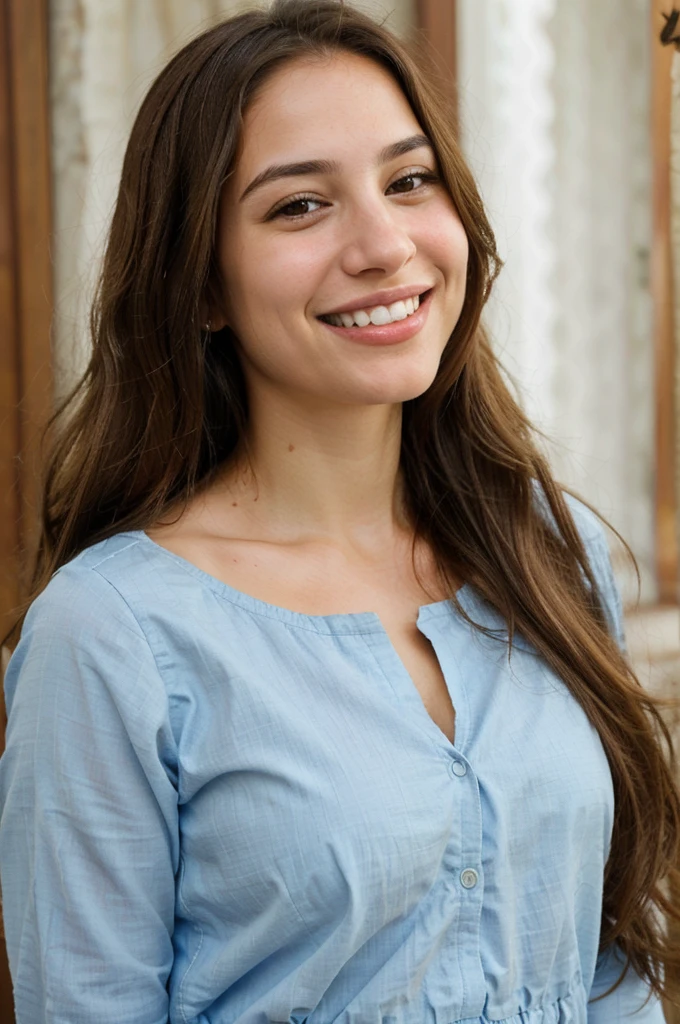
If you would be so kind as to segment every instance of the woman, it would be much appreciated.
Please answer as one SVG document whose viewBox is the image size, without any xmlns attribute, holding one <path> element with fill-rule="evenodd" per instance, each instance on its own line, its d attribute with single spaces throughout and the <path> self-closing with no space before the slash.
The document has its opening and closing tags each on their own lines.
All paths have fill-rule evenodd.
<svg viewBox="0 0 680 1024">
<path fill-rule="evenodd" d="M 658 737 L 664 733 L 655 705 L 641 691 L 622 653 L 622 619 L 602 528 L 581 504 L 562 495 L 504 383 L 478 321 L 499 263 L 477 191 L 450 132 L 450 114 L 418 63 L 390 33 L 333 0 L 280 0 L 270 11 L 241 14 L 199 37 L 174 58 L 151 88 L 131 133 L 92 326 L 94 352 L 85 378 L 69 402 L 49 461 L 36 593 L 5 680 L 10 722 L 1 770 L 0 860 L 7 938 L 19 1022 L 406 1024 L 484 1021 L 530 1024 L 663 1020 L 658 999 L 677 960 L 658 917 L 679 847 L 679 801 Z"/>
</svg>

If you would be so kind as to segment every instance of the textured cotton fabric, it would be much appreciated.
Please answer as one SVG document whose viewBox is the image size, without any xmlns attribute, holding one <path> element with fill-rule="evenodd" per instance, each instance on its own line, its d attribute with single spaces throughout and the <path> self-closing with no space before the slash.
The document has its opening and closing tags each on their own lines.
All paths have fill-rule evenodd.
<svg viewBox="0 0 680 1024">
<path fill-rule="evenodd" d="M 661 1024 L 663 1017 L 656 999 L 638 1013 L 648 990 L 631 972 L 611 997 L 588 1003 L 616 980 L 621 967 L 614 950 L 598 959 L 602 888 L 614 812 L 611 775 L 599 738 L 562 682 L 520 637 L 509 656 L 503 622 L 469 585 L 460 592 L 461 604 L 474 620 L 499 631 L 496 637 L 481 636 L 447 601 L 421 607 L 417 626 L 434 646 L 456 710 L 455 747 L 435 725 L 375 613 L 306 616 L 240 593 L 157 545 L 141 532 L 128 532 L 95 545 L 60 570 L 32 606 L 6 676 L 7 748 L 0 764 L 0 867 L 8 948 L 19 1024 L 448 1024 L 499 1021 L 516 1024 Z M 620 607 L 601 528 L 581 507 L 574 507 L 616 634 L 622 640 Z"/>
</svg>

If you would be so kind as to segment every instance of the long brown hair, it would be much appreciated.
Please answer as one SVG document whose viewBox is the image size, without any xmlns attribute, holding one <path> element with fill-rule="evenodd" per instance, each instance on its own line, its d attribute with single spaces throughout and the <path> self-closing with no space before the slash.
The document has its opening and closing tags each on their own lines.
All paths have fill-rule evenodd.
<svg viewBox="0 0 680 1024">
<path fill-rule="evenodd" d="M 190 499 L 235 452 L 247 433 L 248 409 L 236 338 L 227 328 L 212 335 L 201 329 L 201 308 L 222 294 L 214 247 L 221 189 L 234 166 L 244 110 L 266 78 L 288 61 L 347 51 L 373 60 L 393 74 L 434 146 L 443 178 L 470 241 L 465 303 L 430 389 L 403 407 L 402 465 L 407 502 L 415 533 L 431 545 L 444 578 L 470 581 L 507 620 L 511 635 L 519 629 L 570 689 L 601 737 L 613 776 L 616 810 L 611 853 L 606 867 L 601 947 L 617 941 L 631 964 L 657 993 L 669 992 L 671 976 L 680 964 L 659 916 L 680 917 L 665 894 L 666 882 L 679 883 L 680 801 L 670 768 L 670 739 L 656 702 L 643 691 L 607 627 L 596 579 L 566 502 L 535 442 L 534 432 L 504 382 L 479 318 L 501 263 L 480 197 L 452 132 L 453 115 L 429 61 L 362 14 L 336 0 L 277 0 L 269 10 L 240 14 L 195 38 L 169 63 L 148 92 L 131 134 L 91 323 L 93 350 L 85 375 L 54 418 L 45 482 L 42 530 L 34 579 L 33 597 L 44 587 L 54 571 L 82 549 L 119 531 L 145 528 Z"/>
</svg>

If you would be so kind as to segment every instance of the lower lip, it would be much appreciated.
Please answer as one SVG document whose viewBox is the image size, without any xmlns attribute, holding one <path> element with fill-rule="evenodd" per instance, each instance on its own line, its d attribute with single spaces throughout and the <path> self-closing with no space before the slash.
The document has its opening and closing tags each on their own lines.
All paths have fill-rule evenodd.
<svg viewBox="0 0 680 1024">
<path fill-rule="evenodd" d="M 322 325 L 346 340 L 360 344 L 375 345 L 393 345 L 409 340 L 422 329 L 428 317 L 430 302 L 434 290 L 431 289 L 420 303 L 418 310 L 404 319 L 384 325 L 368 325 L 364 327 L 338 327 L 321 320 Z"/>
</svg>

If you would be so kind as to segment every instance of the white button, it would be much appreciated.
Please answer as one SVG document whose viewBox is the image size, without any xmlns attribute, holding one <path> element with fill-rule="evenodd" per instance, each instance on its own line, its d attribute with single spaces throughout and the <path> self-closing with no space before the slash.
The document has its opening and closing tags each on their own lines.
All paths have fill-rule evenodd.
<svg viewBox="0 0 680 1024">
<path fill-rule="evenodd" d="M 457 760 L 453 760 L 451 764 L 451 771 L 455 776 L 460 777 L 465 776 L 467 772 L 467 768 L 465 764 Z"/>
<path fill-rule="evenodd" d="M 466 889 L 470 889 L 476 886 L 479 877 L 477 871 L 471 868 L 469 868 L 462 871 L 460 877 L 461 883 Z"/>
</svg>

